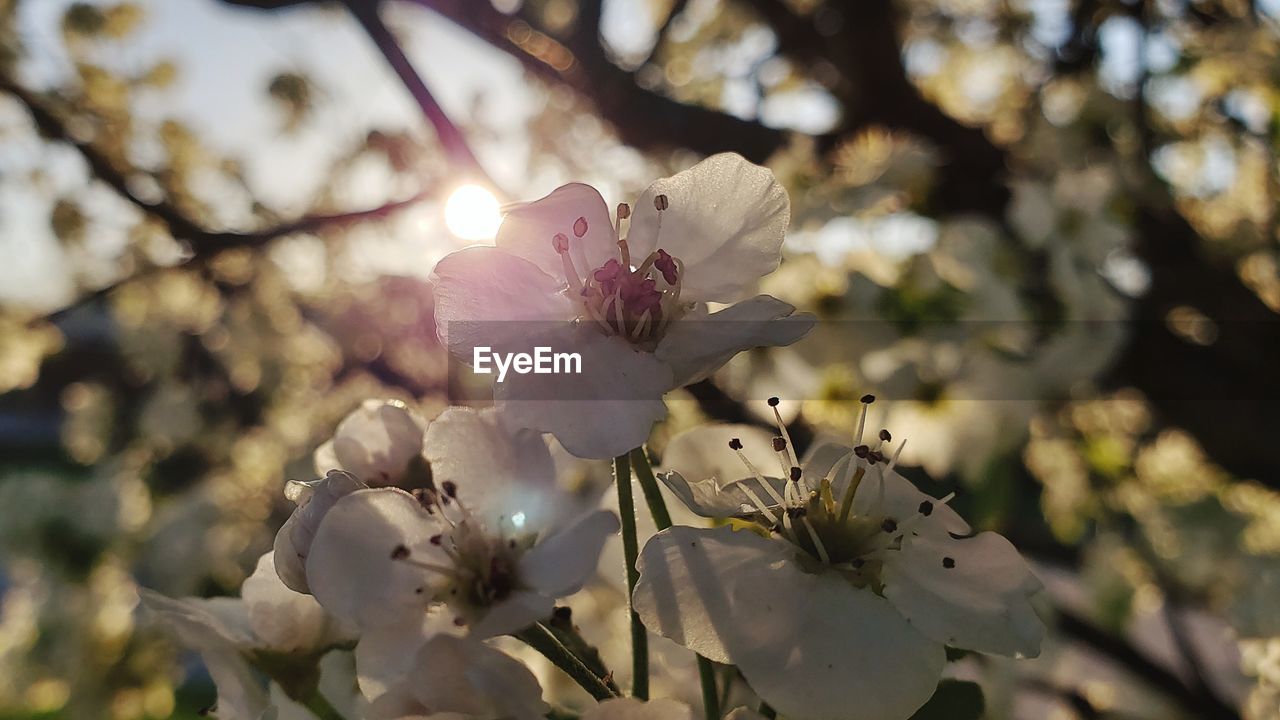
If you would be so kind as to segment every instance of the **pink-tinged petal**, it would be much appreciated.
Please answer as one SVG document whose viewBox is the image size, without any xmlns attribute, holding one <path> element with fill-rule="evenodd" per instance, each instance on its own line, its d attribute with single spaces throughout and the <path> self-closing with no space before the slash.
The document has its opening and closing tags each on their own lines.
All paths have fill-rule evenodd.
<svg viewBox="0 0 1280 720">
<path fill-rule="evenodd" d="M 325 477 L 307 482 L 289 481 L 285 488 L 286 498 L 296 503 L 297 507 L 277 533 L 274 543 L 273 554 L 276 571 L 283 583 L 290 589 L 300 593 L 311 593 L 304 566 L 317 529 L 327 513 L 340 498 L 367 486 L 354 476 L 343 471 L 331 470 Z"/>
<path fill-rule="evenodd" d="M 521 205 L 508 211 L 497 234 L 496 244 L 499 248 L 532 262 L 552 277 L 565 280 L 562 261 L 554 246 L 553 240 L 558 233 L 564 235 L 568 243 L 568 252 L 581 278 L 610 259 L 619 256 L 616 231 L 612 223 L 613 214 L 595 188 L 581 183 L 571 183 L 561 187 L 541 199 Z M 581 235 L 576 231 L 586 229 Z"/>
<path fill-rule="evenodd" d="M 788 195 L 769 170 L 751 163 L 736 154 L 717 154 L 676 175 L 653 183 L 637 201 L 632 217 L 628 239 L 634 257 L 642 257 L 661 247 L 683 262 L 682 297 L 697 301 L 731 302 L 742 298 L 760 278 L 774 271 L 780 263 L 783 238 L 791 216 Z M 660 229 L 654 200 L 660 193 L 668 198 L 668 209 L 662 212 Z"/>
<path fill-rule="evenodd" d="M 632 698 L 615 698 L 603 702 L 589 709 L 581 716 L 581 720 L 694 720 L 694 715 L 690 707 L 675 700 L 663 698 L 647 701 L 643 701 Z"/>
<path fill-rule="evenodd" d="M 806 335 L 815 324 L 815 317 L 806 313 L 796 314 L 794 306 L 767 295 L 759 295 L 712 314 L 690 314 L 670 326 L 654 353 L 672 367 L 676 386 L 683 386 L 704 379 L 740 352 L 757 347 L 773 347 L 790 345 Z"/>
<path fill-rule="evenodd" d="M 442 530 L 437 521 L 425 511 L 414 497 L 398 489 L 383 488 L 356 491 L 335 503 L 318 529 L 306 563 L 307 578 L 313 595 L 328 612 L 363 629 L 398 623 L 423 612 L 432 594 L 431 587 L 440 577 L 399 556 L 398 548 L 407 549 L 410 558 L 440 564 L 447 562 L 430 543 L 430 538 Z"/>
<path fill-rule="evenodd" d="M 581 373 L 524 374 L 508 373 L 504 382 L 495 384 L 495 401 L 502 423 L 508 428 L 526 428 L 553 434 L 568 451 L 577 457 L 595 459 L 612 458 L 644 443 L 654 423 L 667 413 L 661 396 L 671 388 L 671 370 L 650 353 L 638 350 L 621 338 L 606 336 L 589 326 L 573 327 L 566 325 L 545 342 L 555 352 L 573 352 L 581 355 Z"/>
<path fill-rule="evenodd" d="M 370 485 L 386 485 L 398 483 L 403 477 L 410 462 L 421 454 L 426 421 L 400 401 L 371 399 L 365 401 L 340 422 L 331 441 L 317 449 L 314 460 L 318 474 L 323 474 L 333 469 L 346 470 Z"/>
<path fill-rule="evenodd" d="M 426 454 L 431 466 L 433 480 L 438 488 L 447 481 L 457 484 L 459 496 L 471 511 L 481 517 L 488 528 L 496 532 L 500 528 L 510 528 L 518 532 L 539 531 L 552 525 L 567 501 L 556 482 L 555 467 L 545 440 L 536 432 L 525 430 L 512 431 L 501 425 L 494 410 L 479 411 L 463 407 L 450 407 L 431 423 L 426 434 Z"/>
<path fill-rule="evenodd" d="M 538 592 L 553 599 L 566 597 L 580 590 L 585 582 L 593 575 L 606 540 L 619 530 L 619 519 L 612 511 L 600 510 L 585 515 L 569 526 L 541 540 L 520 559 L 520 576 L 523 583 Z"/>
<path fill-rule="evenodd" d="M 1035 657 L 1039 655 L 1045 629 L 1030 600 L 1043 588 L 1025 561 L 1007 539 L 993 532 L 984 532 L 973 537 L 958 539 L 928 535 L 911 538 L 899 552 L 887 554 L 882 574 L 885 596 L 899 612 L 924 634 L 938 642 L 962 649 L 1014 657 Z"/>
<path fill-rule="evenodd" d="M 797 562 L 794 549 L 785 543 L 725 527 L 709 530 L 674 527 L 651 538 L 640 556 L 640 581 L 633 596 L 634 606 L 648 628 L 714 660 L 738 665 L 752 688 L 784 716 L 807 720 L 847 720 L 851 707 L 857 706 L 860 720 L 903 720 L 924 704 L 933 693 L 945 662 L 943 646 L 921 635 L 884 600 L 869 590 L 856 588 L 835 571 L 805 572 Z"/>
<path fill-rule="evenodd" d="M 438 262 L 431 275 L 435 304 L 435 317 L 439 336 L 450 352 L 465 362 L 472 362 L 474 347 L 504 348 L 510 346 L 531 346 L 530 339 L 543 331 L 548 322 L 557 321 L 568 322 L 576 316 L 575 306 L 562 292 L 565 282 L 544 272 L 527 260 L 498 248 L 488 247 L 471 247 L 449 254 Z"/>
</svg>

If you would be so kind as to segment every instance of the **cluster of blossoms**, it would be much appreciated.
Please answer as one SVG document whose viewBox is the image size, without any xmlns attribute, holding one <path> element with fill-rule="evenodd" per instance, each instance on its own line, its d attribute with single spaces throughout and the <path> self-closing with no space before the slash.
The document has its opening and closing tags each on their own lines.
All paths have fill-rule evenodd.
<svg viewBox="0 0 1280 720">
<path fill-rule="evenodd" d="M 469 248 L 443 259 L 434 273 L 439 325 L 449 350 L 466 359 L 475 346 L 513 347 L 557 333 L 556 344 L 583 353 L 583 376 L 523 376 L 495 388 L 496 405 L 483 411 L 453 406 L 429 422 L 400 402 L 371 400 L 349 415 L 315 455 L 318 480 L 288 483 L 284 494 L 297 505 L 237 600 L 172 600 L 148 593 L 144 602 L 202 654 L 219 687 L 218 716 L 255 720 L 297 703 L 319 717 L 533 720 L 554 712 L 536 675 L 503 644 L 513 635 L 547 657 L 600 701 L 581 713 L 582 720 L 693 720 L 693 710 L 672 698 L 648 701 L 643 688 L 645 627 L 715 663 L 736 666 L 768 713 L 798 720 L 906 720 L 931 697 L 943 672 L 946 646 L 1018 657 L 1038 654 L 1043 628 L 1029 602 L 1040 586 L 1009 542 L 994 533 L 976 533 L 942 500 L 925 495 L 897 473 L 887 430 L 872 444 L 819 443 L 800 459 L 777 412 L 778 435 L 750 426 L 703 426 L 677 436 L 667 446 L 661 482 L 695 514 L 716 523 L 671 526 L 642 450 L 668 390 L 704 378 L 740 350 L 795 342 L 813 322 L 769 295 L 746 298 L 753 283 L 779 265 L 788 197 L 768 171 L 724 154 L 652 186 L 633 210 L 622 204 L 612 218 L 596 190 L 573 184 L 509 213 L 494 247 Z M 588 639 L 551 621 L 565 613 L 556 607 L 593 580 L 604 545 L 622 527 L 637 657 L 634 697 L 625 697 Z M 618 476 L 620 517 L 559 483 L 553 442 L 582 459 L 629 455 L 659 528 L 638 554 L 629 476 Z M 333 674 L 348 694 L 326 689 L 320 656 L 348 658 Z M 714 673 L 704 683 L 708 720 L 718 716 Z M 274 680 L 275 697 L 255 684 L 254 670 Z M 765 716 L 739 707 L 723 717 L 750 720 Z M 707 303 L 735 303 L 712 314 Z"/>
</svg>

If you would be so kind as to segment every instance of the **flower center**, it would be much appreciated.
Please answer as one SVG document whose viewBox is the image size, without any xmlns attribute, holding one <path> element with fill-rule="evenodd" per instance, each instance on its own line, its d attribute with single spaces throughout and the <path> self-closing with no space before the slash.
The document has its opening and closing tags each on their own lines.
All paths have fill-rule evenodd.
<svg viewBox="0 0 1280 720">
<path fill-rule="evenodd" d="M 569 292 L 575 296 L 582 309 L 579 319 L 591 321 L 606 335 L 616 335 L 636 344 L 650 344 L 659 340 L 670 322 L 683 314 L 680 297 L 683 263 L 659 247 L 637 266 L 633 266 L 626 238 L 622 234 L 622 225 L 630 216 L 630 207 L 624 203 L 617 207 L 618 256 L 587 272 L 585 277 L 580 275 L 570 255 L 570 237 L 558 232 L 552 239 L 553 247 L 561 258 Z M 586 218 L 579 216 L 572 228 L 573 236 L 580 241 L 589 230 Z M 658 212 L 658 232 L 660 238 L 662 213 L 669 207 L 666 195 L 657 195 L 654 206 Z"/>
<path fill-rule="evenodd" d="M 489 532 L 480 518 L 473 514 L 458 497 L 456 484 L 446 480 L 439 490 L 432 488 L 414 492 L 427 512 L 437 515 L 449 526 L 448 530 L 430 538 L 431 549 L 420 556 L 413 554 L 405 545 L 397 546 L 391 556 L 393 560 L 405 562 L 424 571 L 425 583 L 415 591 L 429 601 L 445 602 L 456 614 L 455 623 L 461 626 L 478 621 L 490 608 L 524 586 L 519 574 L 519 559 L 533 544 L 535 537 L 529 534 L 508 536 L 502 526 L 496 535 Z"/>
<path fill-rule="evenodd" d="M 803 551 L 800 564 L 814 573 L 833 568 L 856 586 L 881 591 L 880 572 L 886 553 L 899 551 L 912 534 L 914 526 L 932 514 L 936 502 L 924 501 L 910 517 L 896 518 L 885 513 L 885 475 L 892 471 L 905 442 L 900 443 L 892 458 L 887 460 L 881 449 L 893 438 L 887 430 L 881 430 L 874 445 L 862 444 L 868 407 L 876 398 L 868 394 L 862 398 L 863 406 L 853 450 L 835 464 L 827 476 L 815 479 L 804 476 L 778 408 L 779 398 L 769 399 L 780 434 L 773 439 L 773 447 L 783 471 L 782 493 L 742 453 L 743 443 L 735 437 L 729 444 L 752 475 L 762 492 L 756 493 L 747 479 L 740 486 L 771 530 Z M 854 512 L 854 497 L 864 480 L 877 483 L 873 502 L 864 513 Z M 945 504 L 951 499 L 950 495 L 936 503 Z"/>
</svg>

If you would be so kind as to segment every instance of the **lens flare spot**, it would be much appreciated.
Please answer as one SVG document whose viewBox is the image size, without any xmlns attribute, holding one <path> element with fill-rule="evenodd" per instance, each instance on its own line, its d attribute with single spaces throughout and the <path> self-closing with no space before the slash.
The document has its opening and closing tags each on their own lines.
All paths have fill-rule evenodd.
<svg viewBox="0 0 1280 720">
<path fill-rule="evenodd" d="M 469 184 L 458 187 L 449 197 L 444 210 L 446 226 L 453 235 L 463 240 L 485 240 L 494 238 L 501 222 L 500 204 L 491 191 L 479 185 Z"/>
</svg>

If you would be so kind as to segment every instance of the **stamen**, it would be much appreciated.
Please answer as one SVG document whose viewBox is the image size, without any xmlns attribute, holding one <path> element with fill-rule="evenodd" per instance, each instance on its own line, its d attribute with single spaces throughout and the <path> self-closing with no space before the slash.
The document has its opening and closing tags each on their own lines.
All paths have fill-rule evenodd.
<svg viewBox="0 0 1280 720">
<path fill-rule="evenodd" d="M 623 221 L 630 217 L 630 208 L 628 204 L 624 203 L 618 203 L 616 210 L 616 231 L 619 238 L 617 244 L 619 248 L 623 266 L 627 268 L 631 267 L 630 255 L 626 237 L 623 234 L 622 227 Z"/>
<path fill-rule="evenodd" d="M 874 400 L 874 396 L 869 394 L 863 396 L 860 401 L 862 404 L 858 425 L 854 441 L 854 445 L 861 445 L 869 406 Z"/>
<path fill-rule="evenodd" d="M 903 450 L 907 443 L 907 439 L 904 439 L 899 445 L 895 451 L 887 467 L 887 471 L 892 471 L 896 465 Z"/>
<path fill-rule="evenodd" d="M 574 235 L 578 238 L 584 237 L 589 228 L 587 220 L 583 217 L 579 217 L 574 223 L 573 230 Z"/>
<path fill-rule="evenodd" d="M 788 503 L 777 492 L 745 455 L 742 451 L 743 446 L 739 438 L 734 438 L 730 443 L 730 448 L 734 450 L 748 470 L 777 504 L 785 507 Z"/>
<path fill-rule="evenodd" d="M 776 397 L 771 397 L 768 401 L 769 406 L 772 408 L 775 420 L 779 430 L 779 433 L 785 441 L 788 451 L 789 465 L 799 465 L 799 461 L 794 452 L 794 446 L 792 442 L 787 428 L 781 417 L 778 407 L 780 400 Z"/>
<path fill-rule="evenodd" d="M 842 501 L 838 517 L 838 521 L 841 525 L 848 521 L 852 508 L 856 491 L 867 469 L 859 464 L 855 473 L 850 480 L 847 486 Z M 854 464 L 853 458 L 849 458 L 850 466 Z"/>
<path fill-rule="evenodd" d="M 821 560 L 824 564 L 830 564 L 830 557 L 824 545 L 807 517 L 802 517 L 801 521 L 804 526 L 818 553 Z"/>
<path fill-rule="evenodd" d="M 403 545 L 398 545 L 393 551 L 390 559 L 400 562 L 431 572 L 443 575 L 450 578 L 457 579 L 461 577 L 458 571 L 454 568 L 419 560 L 412 557 L 408 548 Z"/>
<path fill-rule="evenodd" d="M 560 256 L 564 273 L 569 286 L 573 291 L 581 293 L 583 289 L 581 279 L 569 253 L 569 241 L 567 236 L 562 233 L 557 233 L 553 238 L 553 247 Z"/>
</svg>

